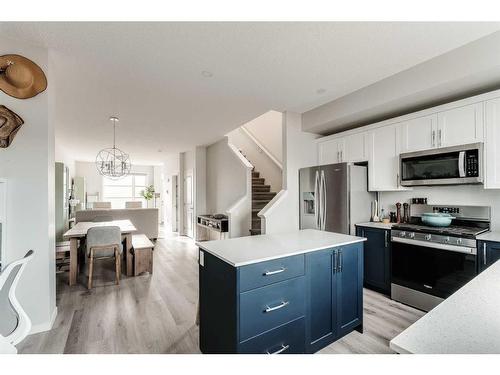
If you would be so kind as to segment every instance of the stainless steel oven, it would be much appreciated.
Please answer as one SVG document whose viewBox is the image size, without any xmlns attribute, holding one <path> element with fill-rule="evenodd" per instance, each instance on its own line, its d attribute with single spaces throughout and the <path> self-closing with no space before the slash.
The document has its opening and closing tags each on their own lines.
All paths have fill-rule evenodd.
<svg viewBox="0 0 500 375">
<path fill-rule="evenodd" d="M 473 144 L 450 147 L 400 154 L 400 173 L 402 186 L 435 185 L 476 184 L 483 182 L 483 146 L 481 142 Z"/>
<path fill-rule="evenodd" d="M 409 234 L 402 231 L 392 230 L 392 259 L 391 294 L 392 298 L 414 306 L 423 310 L 430 310 L 477 275 L 477 260 L 476 239 L 465 239 L 419 233 L 411 233 L 409 238 Z"/>
</svg>

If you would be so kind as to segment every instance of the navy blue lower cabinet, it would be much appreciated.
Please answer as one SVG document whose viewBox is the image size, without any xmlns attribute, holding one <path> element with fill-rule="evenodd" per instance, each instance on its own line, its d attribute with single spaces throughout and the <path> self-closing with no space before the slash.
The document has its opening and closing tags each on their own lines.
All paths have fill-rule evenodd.
<svg viewBox="0 0 500 375">
<path fill-rule="evenodd" d="M 478 247 L 477 245 L 478 253 L 478 267 L 479 267 L 478 271 L 481 272 L 500 259 L 500 243 L 496 242 L 486 241 L 478 241 Z"/>
<path fill-rule="evenodd" d="M 336 320 L 336 316 L 337 310 L 335 309 L 336 293 L 337 289 L 334 268 L 334 259 L 336 259 L 336 250 L 330 249 L 307 253 L 306 256 L 306 267 L 308 295 L 307 326 L 306 332 L 307 352 L 312 353 L 326 346 L 335 340 L 337 327 Z"/>
<path fill-rule="evenodd" d="M 364 245 L 364 287 L 389 295 L 390 295 L 391 281 L 391 251 L 390 230 L 364 227 L 357 227 L 356 232 L 358 236 L 368 238 Z"/>
<path fill-rule="evenodd" d="M 200 348 L 203 353 L 258 353 L 280 354 L 313 353 L 355 329 L 362 330 L 363 243 L 333 248 L 235 268 L 200 248 L 200 256 L 203 260 L 199 267 L 200 299 Z"/>
</svg>

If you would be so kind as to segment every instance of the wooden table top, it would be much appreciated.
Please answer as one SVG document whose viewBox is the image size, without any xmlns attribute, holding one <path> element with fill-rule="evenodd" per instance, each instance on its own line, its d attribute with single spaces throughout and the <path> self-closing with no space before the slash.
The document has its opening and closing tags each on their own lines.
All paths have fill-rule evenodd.
<svg viewBox="0 0 500 375">
<path fill-rule="evenodd" d="M 126 234 L 136 232 L 137 230 L 130 220 L 113 220 L 115 221 L 97 222 L 79 222 L 73 226 L 74 227 L 64 233 L 63 238 L 68 239 L 77 237 L 78 238 L 86 236 L 89 229 L 93 227 L 114 226 L 120 227 L 122 234 Z"/>
</svg>

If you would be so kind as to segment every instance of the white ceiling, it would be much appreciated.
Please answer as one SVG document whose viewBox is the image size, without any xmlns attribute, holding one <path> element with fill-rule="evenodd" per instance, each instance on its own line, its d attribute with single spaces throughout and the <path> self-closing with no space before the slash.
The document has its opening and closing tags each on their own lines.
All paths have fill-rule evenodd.
<svg viewBox="0 0 500 375">
<path fill-rule="evenodd" d="M 93 160 L 99 149 L 109 146 L 112 140 L 112 129 L 107 118 L 112 114 L 120 116 L 117 145 L 129 153 L 135 164 L 159 164 L 167 154 L 189 150 L 196 145 L 210 144 L 231 130 L 271 109 L 303 112 L 347 94 L 500 29 L 500 23 L 334 23 L 0 23 L 0 35 L 19 39 L 50 48 L 53 64 L 49 84 L 55 84 L 56 106 L 56 141 L 72 152 L 76 160 Z M 203 77 L 202 70 L 213 73 L 212 78 Z M 327 91 L 318 94 L 319 88 Z"/>
</svg>

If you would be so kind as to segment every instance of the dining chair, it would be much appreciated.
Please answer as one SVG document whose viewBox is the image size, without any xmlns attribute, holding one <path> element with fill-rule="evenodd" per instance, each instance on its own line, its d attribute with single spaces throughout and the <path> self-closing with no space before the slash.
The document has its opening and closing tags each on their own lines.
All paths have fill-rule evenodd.
<svg viewBox="0 0 500 375">
<path fill-rule="evenodd" d="M 88 289 L 92 289 L 92 281 L 94 264 L 94 260 L 99 259 L 115 258 L 115 278 L 117 286 L 120 282 L 121 264 L 121 254 L 123 249 L 122 244 L 120 227 L 116 226 L 106 226 L 104 227 L 92 227 L 87 231 L 86 242 L 86 255 L 89 259 Z"/>
<path fill-rule="evenodd" d="M 29 333 L 32 325 L 29 317 L 20 304 L 16 297 L 16 288 L 23 272 L 27 264 L 33 257 L 34 251 L 30 249 L 23 258 L 13 262 L 6 266 L 0 274 L 0 311 L 2 314 L 2 319 L 0 319 L 0 334 L 4 340 L 14 346 L 21 342 Z"/>
<path fill-rule="evenodd" d="M 140 201 L 127 201 L 129 202 L 125 202 L 125 207 L 126 209 L 135 208 L 142 208 L 142 202 Z"/>
<path fill-rule="evenodd" d="M 93 209 L 111 209 L 111 202 L 94 202 L 93 205 Z"/>
</svg>

